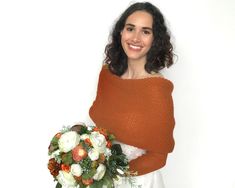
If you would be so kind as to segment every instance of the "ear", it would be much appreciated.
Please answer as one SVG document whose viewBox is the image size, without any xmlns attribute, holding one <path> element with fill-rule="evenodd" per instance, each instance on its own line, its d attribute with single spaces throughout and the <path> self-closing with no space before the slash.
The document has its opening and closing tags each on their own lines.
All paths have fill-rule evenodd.
<svg viewBox="0 0 235 188">
<path fill-rule="evenodd" d="M 120 33 L 121 36 L 123 32 L 123 29 Z"/>
</svg>

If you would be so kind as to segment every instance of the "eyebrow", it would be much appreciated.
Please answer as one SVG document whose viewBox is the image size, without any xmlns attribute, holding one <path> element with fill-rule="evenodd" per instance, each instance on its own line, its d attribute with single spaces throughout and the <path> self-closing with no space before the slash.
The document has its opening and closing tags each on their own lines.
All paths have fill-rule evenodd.
<svg viewBox="0 0 235 188">
<path fill-rule="evenodd" d="M 152 32 L 152 28 L 148 27 L 141 27 L 144 29 L 151 30 Z M 133 24 L 127 23 L 126 26 L 130 26 L 135 27 L 135 25 Z"/>
</svg>

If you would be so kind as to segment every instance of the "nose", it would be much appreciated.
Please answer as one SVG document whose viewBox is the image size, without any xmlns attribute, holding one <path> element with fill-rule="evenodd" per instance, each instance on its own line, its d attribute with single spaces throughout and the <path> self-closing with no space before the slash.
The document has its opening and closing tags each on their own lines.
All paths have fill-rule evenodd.
<svg viewBox="0 0 235 188">
<path fill-rule="evenodd" d="M 140 37 L 140 32 L 137 31 L 133 33 L 133 39 L 132 37 L 133 42 L 139 42 L 141 38 Z"/>
</svg>

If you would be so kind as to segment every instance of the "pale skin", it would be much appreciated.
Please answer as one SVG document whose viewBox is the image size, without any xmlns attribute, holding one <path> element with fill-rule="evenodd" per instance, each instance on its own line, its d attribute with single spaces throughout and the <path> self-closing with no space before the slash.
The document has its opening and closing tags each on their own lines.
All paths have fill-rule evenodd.
<svg viewBox="0 0 235 188">
<path fill-rule="evenodd" d="M 144 11 L 136 11 L 129 16 L 126 21 L 124 28 L 121 33 L 121 40 L 122 46 L 128 58 L 128 67 L 126 71 L 121 77 L 121 78 L 126 79 L 136 79 L 152 77 L 164 77 L 159 73 L 152 72 L 152 74 L 149 74 L 144 68 L 145 62 L 146 64 L 147 53 L 151 47 L 153 41 L 153 37 L 152 26 L 153 20 L 152 15 Z"/>
</svg>

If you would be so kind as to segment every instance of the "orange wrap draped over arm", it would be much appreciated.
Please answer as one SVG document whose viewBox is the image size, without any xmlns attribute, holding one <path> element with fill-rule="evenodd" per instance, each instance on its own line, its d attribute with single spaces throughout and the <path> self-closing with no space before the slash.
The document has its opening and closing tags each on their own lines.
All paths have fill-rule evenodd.
<svg viewBox="0 0 235 188">
<path fill-rule="evenodd" d="M 173 133 L 175 123 L 174 116 L 174 109 L 172 96 L 173 86 L 172 82 L 162 77 L 154 77 L 139 79 L 123 79 L 111 73 L 108 68 L 104 66 L 100 72 L 96 98 L 89 111 L 90 116 L 96 125 L 107 129 L 114 134 L 119 141 L 146 150 L 146 154 L 130 162 L 131 171 L 138 171 L 139 176 L 140 175 L 148 173 L 163 167 L 166 163 L 168 153 L 172 152 L 175 144 L 174 142 Z"/>
</svg>

